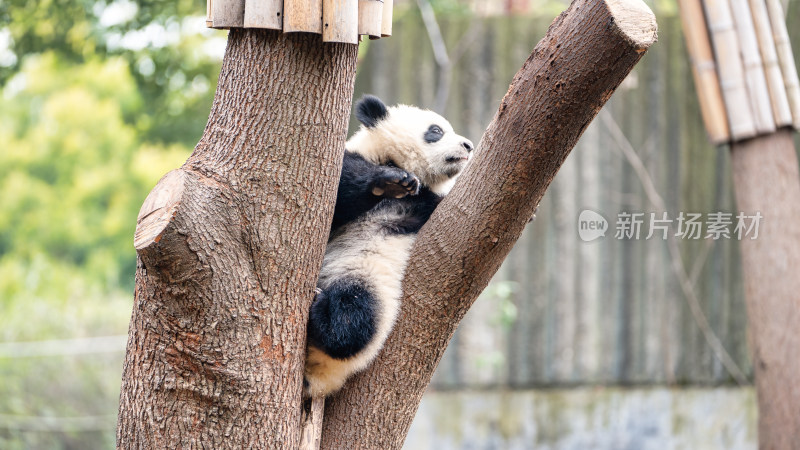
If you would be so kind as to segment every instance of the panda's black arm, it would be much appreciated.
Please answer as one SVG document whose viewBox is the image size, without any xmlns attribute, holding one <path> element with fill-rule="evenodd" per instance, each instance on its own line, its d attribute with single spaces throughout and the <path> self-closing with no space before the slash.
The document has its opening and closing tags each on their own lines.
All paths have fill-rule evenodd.
<svg viewBox="0 0 800 450">
<path fill-rule="evenodd" d="M 393 198 L 397 196 L 401 197 L 409 194 L 413 195 L 418 192 L 419 182 L 414 175 L 395 167 L 379 165 L 371 162 L 356 153 L 345 152 L 338 190 L 332 225 L 332 231 L 354 220 L 377 205 L 385 197 Z"/>
<path fill-rule="evenodd" d="M 332 231 L 352 221 L 360 215 L 374 207 L 382 198 L 372 193 L 373 181 L 380 171 L 380 166 L 365 160 L 361 155 L 346 151 L 344 157 L 337 195 L 332 225 Z"/>
</svg>

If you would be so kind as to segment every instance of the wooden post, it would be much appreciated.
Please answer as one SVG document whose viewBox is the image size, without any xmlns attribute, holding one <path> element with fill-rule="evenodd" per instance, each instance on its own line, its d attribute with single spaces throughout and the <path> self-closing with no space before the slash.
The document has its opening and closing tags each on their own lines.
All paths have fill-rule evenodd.
<svg viewBox="0 0 800 450">
<path fill-rule="evenodd" d="M 280 0 L 245 0 L 244 27 L 251 28 L 260 28 L 281 30 L 283 21 L 283 2 Z"/>
<path fill-rule="evenodd" d="M 728 0 L 705 0 L 704 4 L 711 37 L 715 52 L 724 102 L 726 107 L 730 131 L 733 139 L 741 139 L 755 136 L 757 131 L 746 88 L 745 79 L 742 66 L 739 46 Z"/>
<path fill-rule="evenodd" d="M 777 127 L 793 125 L 792 115 L 776 50 L 775 43 L 765 0 L 749 0 L 750 7 L 761 53 L 774 117 Z"/>
<path fill-rule="evenodd" d="M 393 0 L 384 0 L 384 3 L 382 9 L 381 36 L 386 37 L 391 36 L 392 32 L 393 10 Z"/>
<path fill-rule="evenodd" d="M 244 14 L 245 0 L 212 0 L 212 22 L 214 28 L 223 28 L 242 27 L 244 22 Z"/>
<path fill-rule="evenodd" d="M 741 242 L 742 262 L 748 315 L 749 335 L 753 352 L 753 362 L 758 403 L 758 429 L 759 449 L 795 449 L 800 439 L 800 385 L 796 379 L 800 369 L 800 294 L 800 201 L 800 173 L 791 130 L 784 129 L 771 134 L 731 144 L 731 152 L 734 186 L 738 210 L 748 215 L 760 214 L 762 218 L 757 239 L 744 238 Z"/>
<path fill-rule="evenodd" d="M 381 27 L 383 15 L 383 0 L 358 0 L 358 35 L 366 35 L 372 38 L 379 38 L 381 35 Z"/>
<path fill-rule="evenodd" d="M 698 95 L 701 112 L 707 132 L 711 141 L 716 144 L 729 142 L 730 136 L 726 113 L 708 32 L 701 3 L 696 0 L 679 0 L 682 25 L 688 51 L 691 58 L 693 76 Z"/>
<path fill-rule="evenodd" d="M 755 124 L 756 131 L 760 134 L 773 132 L 776 128 L 761 56 L 753 22 L 747 0 L 730 0 L 732 13 L 736 26 L 736 34 L 738 38 L 745 78 L 746 88 Z"/>
<path fill-rule="evenodd" d="M 800 130 L 800 82 L 798 75 L 786 25 L 782 7 L 779 0 L 767 0 L 768 12 L 775 40 L 777 54 L 781 68 L 788 98 L 792 112 L 794 127 Z"/>
<path fill-rule="evenodd" d="M 323 0 L 323 25 L 322 27 L 323 41 L 330 42 L 358 43 L 358 0 Z"/>
<path fill-rule="evenodd" d="M 283 31 L 287 33 L 290 32 L 299 32 L 322 33 L 322 0 L 285 0 L 284 5 L 284 12 Z"/>
<path fill-rule="evenodd" d="M 302 416 L 302 428 L 300 444 L 299 450 L 318 450 L 320 446 L 322 431 L 325 397 L 315 397 L 310 400 L 309 410 L 305 411 L 305 404 Z"/>
</svg>

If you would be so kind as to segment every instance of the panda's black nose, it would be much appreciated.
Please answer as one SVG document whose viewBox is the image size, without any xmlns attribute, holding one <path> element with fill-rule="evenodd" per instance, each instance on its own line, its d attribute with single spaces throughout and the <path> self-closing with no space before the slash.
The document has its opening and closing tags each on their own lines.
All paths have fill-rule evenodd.
<svg viewBox="0 0 800 450">
<path fill-rule="evenodd" d="M 464 148 L 468 151 L 466 152 L 471 152 L 474 148 L 472 143 L 471 142 L 467 140 L 468 141 L 463 141 L 461 145 Z"/>
</svg>

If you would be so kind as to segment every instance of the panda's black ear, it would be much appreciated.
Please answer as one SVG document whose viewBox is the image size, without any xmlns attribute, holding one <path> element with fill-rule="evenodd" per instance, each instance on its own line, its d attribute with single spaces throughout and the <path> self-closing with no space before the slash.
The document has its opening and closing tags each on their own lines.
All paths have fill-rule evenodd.
<svg viewBox="0 0 800 450">
<path fill-rule="evenodd" d="M 355 114 L 357 119 L 364 125 L 369 128 L 376 126 L 378 122 L 384 119 L 388 116 L 388 110 L 386 106 L 379 98 L 372 95 L 365 95 L 356 103 Z"/>
</svg>

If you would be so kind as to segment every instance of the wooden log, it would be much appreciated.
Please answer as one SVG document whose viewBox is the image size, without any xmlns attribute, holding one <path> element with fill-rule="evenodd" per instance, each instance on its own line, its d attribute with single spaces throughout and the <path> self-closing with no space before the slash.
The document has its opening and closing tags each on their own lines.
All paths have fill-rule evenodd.
<svg viewBox="0 0 800 450">
<path fill-rule="evenodd" d="M 715 63 L 702 6 L 697 0 L 679 0 L 681 20 L 686 44 L 691 60 L 692 70 L 702 116 L 709 138 L 714 144 L 721 144 L 730 140 L 730 134 L 727 116 L 723 100 Z"/>
<path fill-rule="evenodd" d="M 382 11 L 381 34 L 382 37 L 386 37 L 391 36 L 392 32 L 393 8 L 393 0 L 384 0 Z"/>
<path fill-rule="evenodd" d="M 797 375 L 800 371 L 800 332 L 800 279 L 797 275 L 797 269 L 800 265 L 800 207 L 800 176 L 797 156 L 791 131 L 785 128 L 775 133 L 742 142 L 733 143 L 730 151 L 737 210 L 748 217 L 761 216 L 757 239 L 752 233 L 740 240 L 748 323 L 758 405 L 758 434 L 759 449 L 794 449 L 800 441 L 800 387 L 797 383 Z"/>
<path fill-rule="evenodd" d="M 765 0 L 749 0 L 750 7 L 757 36 L 762 59 L 774 117 L 777 127 L 788 126 L 792 124 L 792 115 L 776 50 L 775 43 Z"/>
<path fill-rule="evenodd" d="M 260 28 L 281 30 L 283 19 L 283 0 L 245 0 L 244 27 L 249 28 Z"/>
<path fill-rule="evenodd" d="M 283 30 L 285 33 L 292 32 L 308 32 L 322 34 L 322 0 L 285 0 L 284 5 L 284 13 Z"/>
<path fill-rule="evenodd" d="M 358 0 L 323 0 L 323 29 L 322 33 L 324 42 L 329 42 L 358 43 Z"/>
<path fill-rule="evenodd" d="M 767 0 L 767 7 L 778 56 L 779 63 L 781 68 L 787 95 L 792 113 L 794 128 L 800 130 L 800 82 L 798 75 L 786 25 L 782 7 L 779 0 Z"/>
<path fill-rule="evenodd" d="M 299 450 L 319 450 L 320 446 L 324 412 L 325 397 L 315 397 L 310 400 L 309 410 L 305 411 L 305 404 L 301 417 L 301 422 L 302 426 Z"/>
<path fill-rule="evenodd" d="M 301 419 L 299 406 L 307 319 L 328 235 L 335 200 L 356 71 L 357 45 L 322 43 L 319 36 L 302 33 L 288 35 L 272 30 L 246 30 L 234 28 L 228 35 L 228 43 L 220 71 L 219 84 L 204 135 L 183 168 L 165 178 L 146 203 L 138 220 L 136 291 L 122 379 L 116 443 L 118 449 L 171 449 L 188 447 L 264 449 L 299 448 Z M 287 87 L 303 95 L 287 95 Z"/>
<path fill-rule="evenodd" d="M 771 103 L 762 61 L 748 0 L 730 0 L 731 9 L 736 27 L 736 35 L 739 41 L 741 56 L 744 69 L 745 81 L 757 133 L 764 134 L 775 131 L 775 121 L 773 116 Z"/>
<path fill-rule="evenodd" d="M 400 449 L 431 377 L 460 321 L 521 234 L 550 182 L 586 127 L 657 38 L 656 18 L 642 0 L 576 0 L 556 19 L 512 81 L 471 162 L 421 231 L 412 249 L 404 282 L 401 312 L 396 325 L 375 362 L 347 382 L 342 391 L 327 399 L 321 448 L 361 448 Z"/>
<path fill-rule="evenodd" d="M 755 136 L 757 133 L 752 111 L 746 87 L 739 46 L 728 0 L 706 0 L 704 4 L 709 28 L 716 57 L 718 72 L 729 124 L 732 139 L 742 139 Z"/>
<path fill-rule="evenodd" d="M 212 14 L 213 28 L 221 28 L 242 27 L 244 20 L 244 12 L 245 0 L 212 0 Z"/>
<path fill-rule="evenodd" d="M 372 38 L 379 38 L 381 35 L 383 12 L 383 0 L 358 0 L 358 35 L 366 35 Z"/>
</svg>

